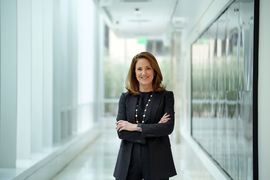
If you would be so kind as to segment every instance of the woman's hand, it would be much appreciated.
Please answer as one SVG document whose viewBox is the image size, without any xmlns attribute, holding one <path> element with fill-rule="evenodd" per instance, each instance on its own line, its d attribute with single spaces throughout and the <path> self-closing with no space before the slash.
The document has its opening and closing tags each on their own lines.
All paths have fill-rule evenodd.
<svg viewBox="0 0 270 180">
<path fill-rule="evenodd" d="M 127 121 L 121 120 L 120 120 L 116 122 L 116 126 L 117 124 L 116 129 L 118 131 L 126 130 L 129 131 L 136 131 L 137 129 L 137 124 L 133 124 Z"/>
<path fill-rule="evenodd" d="M 161 119 L 158 123 L 165 123 L 169 120 L 171 119 L 170 116 L 170 114 L 165 113 Z"/>
</svg>

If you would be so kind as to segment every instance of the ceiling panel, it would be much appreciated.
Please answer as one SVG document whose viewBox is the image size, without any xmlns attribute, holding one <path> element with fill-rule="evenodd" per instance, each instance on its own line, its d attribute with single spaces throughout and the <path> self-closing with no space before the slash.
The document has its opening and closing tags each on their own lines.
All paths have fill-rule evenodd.
<svg viewBox="0 0 270 180">
<path fill-rule="evenodd" d="M 106 7 L 110 13 L 112 17 L 113 24 L 113 28 L 120 30 L 125 37 L 134 36 L 140 34 L 146 36 L 156 34 L 163 35 L 166 29 L 166 25 L 170 20 L 174 7 L 176 0 L 143 0 L 139 2 L 134 0 L 113 0 L 111 6 Z M 139 9 L 140 13 L 135 13 L 135 9 Z"/>
<path fill-rule="evenodd" d="M 110 0 L 112 1 L 111 5 L 105 7 L 111 16 L 112 25 L 111 29 L 116 29 L 125 37 L 146 36 L 144 37 L 151 36 L 159 37 L 162 39 L 168 30 L 168 29 L 172 30 L 172 28 L 184 29 L 189 29 L 195 25 L 196 23 L 208 8 L 214 0 L 149 0 Z M 135 9 L 137 9 L 139 13 L 135 13 Z M 167 26 L 171 24 L 172 27 Z M 178 5 L 175 7 L 176 3 Z"/>
</svg>

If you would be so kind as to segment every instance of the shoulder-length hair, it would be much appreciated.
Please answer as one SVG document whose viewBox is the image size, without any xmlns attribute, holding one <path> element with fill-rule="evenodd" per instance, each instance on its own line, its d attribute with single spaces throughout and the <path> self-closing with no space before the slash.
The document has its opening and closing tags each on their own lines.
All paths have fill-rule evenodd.
<svg viewBox="0 0 270 180">
<path fill-rule="evenodd" d="M 139 83 L 136 77 L 135 71 L 136 65 L 139 59 L 143 58 L 147 59 L 150 63 L 154 71 L 154 75 L 152 87 L 153 87 L 153 91 L 158 92 L 164 91 L 166 87 L 161 83 L 163 79 L 163 77 L 157 61 L 156 59 L 151 53 L 147 52 L 141 52 L 133 57 L 129 70 L 126 80 L 126 89 L 128 90 L 128 94 L 138 95 L 140 94 L 139 89 Z"/>
</svg>

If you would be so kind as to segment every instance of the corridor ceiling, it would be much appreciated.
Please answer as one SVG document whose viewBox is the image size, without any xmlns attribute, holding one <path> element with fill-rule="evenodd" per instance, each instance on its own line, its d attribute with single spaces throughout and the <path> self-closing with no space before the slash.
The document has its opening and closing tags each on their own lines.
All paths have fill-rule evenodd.
<svg viewBox="0 0 270 180">
<path fill-rule="evenodd" d="M 131 37 L 140 38 L 140 37 L 152 39 L 162 39 L 173 31 L 178 30 L 183 30 L 189 27 L 188 23 L 192 22 L 196 23 L 196 18 L 203 14 L 206 9 L 214 1 L 212 0 L 145 0 L 94 0 L 99 6 L 101 10 L 107 19 L 107 23 L 112 30 L 114 30 L 115 34 L 119 37 L 124 37 L 128 38 Z"/>
</svg>

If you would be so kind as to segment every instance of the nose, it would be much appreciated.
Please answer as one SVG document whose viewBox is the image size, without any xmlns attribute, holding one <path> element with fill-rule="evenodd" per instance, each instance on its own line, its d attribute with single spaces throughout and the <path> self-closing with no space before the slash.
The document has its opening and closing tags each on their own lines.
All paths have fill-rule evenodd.
<svg viewBox="0 0 270 180">
<path fill-rule="evenodd" d="M 144 68 L 142 72 L 143 75 L 146 74 L 146 70 Z"/>
</svg>

